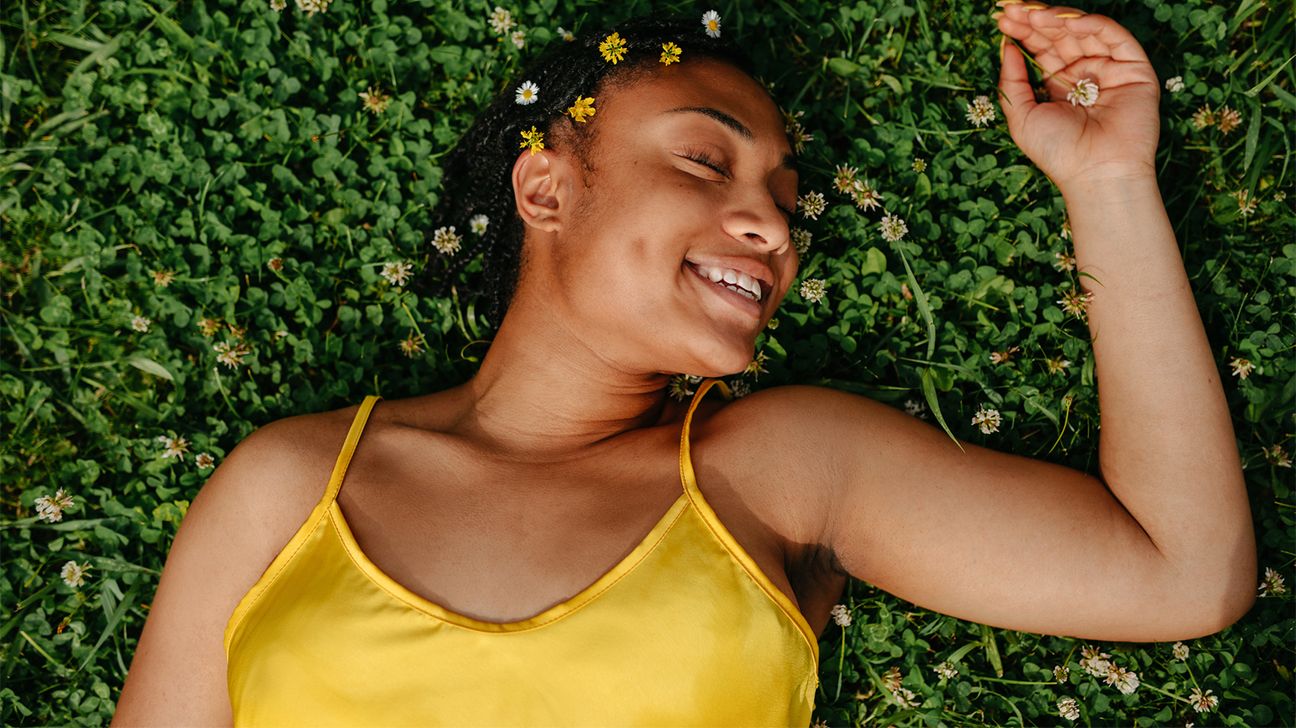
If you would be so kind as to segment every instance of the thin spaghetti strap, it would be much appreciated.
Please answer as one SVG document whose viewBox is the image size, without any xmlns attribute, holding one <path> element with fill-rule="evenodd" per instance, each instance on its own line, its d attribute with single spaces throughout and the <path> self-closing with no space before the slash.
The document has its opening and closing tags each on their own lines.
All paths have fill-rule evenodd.
<svg viewBox="0 0 1296 728">
<path fill-rule="evenodd" d="M 692 472 L 689 439 L 690 425 L 693 414 L 703 397 L 712 385 L 719 385 L 719 389 L 726 400 L 733 400 L 732 391 L 722 379 L 710 378 L 699 384 L 687 412 L 681 434 L 679 458 L 681 477 L 686 493 L 690 488 L 697 489 Z"/>
<path fill-rule="evenodd" d="M 354 418 L 336 462 L 323 499 L 324 502 L 331 502 L 336 496 L 339 491 L 347 469 L 369 416 L 376 402 L 383 397 L 376 395 L 367 395 L 362 402 Z"/>
</svg>

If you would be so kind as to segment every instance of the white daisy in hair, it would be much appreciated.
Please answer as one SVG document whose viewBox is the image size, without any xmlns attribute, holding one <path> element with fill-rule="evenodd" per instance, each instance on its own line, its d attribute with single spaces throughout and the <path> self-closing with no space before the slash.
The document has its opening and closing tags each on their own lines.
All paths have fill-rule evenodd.
<svg viewBox="0 0 1296 728">
<path fill-rule="evenodd" d="M 528 105 L 533 103 L 538 99 L 539 87 L 532 81 L 528 80 L 523 82 L 516 90 L 515 102 L 522 105 Z"/>
<path fill-rule="evenodd" d="M 702 19 L 706 34 L 713 38 L 717 38 L 721 36 L 720 25 L 720 17 L 717 11 L 713 9 L 703 14 Z"/>
</svg>

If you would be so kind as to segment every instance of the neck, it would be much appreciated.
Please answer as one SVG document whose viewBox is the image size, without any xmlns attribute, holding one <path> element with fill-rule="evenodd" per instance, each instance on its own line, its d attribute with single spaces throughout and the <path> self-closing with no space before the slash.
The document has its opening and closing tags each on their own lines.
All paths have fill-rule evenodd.
<svg viewBox="0 0 1296 728">
<path fill-rule="evenodd" d="M 475 441 L 503 459 L 517 462 L 554 464 L 588 456 L 591 450 L 624 434 L 666 423 L 677 410 L 667 393 L 671 373 L 627 369 L 609 354 L 610 342 L 592 342 L 566 327 L 560 317 L 546 313 L 553 307 L 511 306 L 475 376 L 458 389 L 460 415 L 452 427 L 455 433 Z"/>
</svg>

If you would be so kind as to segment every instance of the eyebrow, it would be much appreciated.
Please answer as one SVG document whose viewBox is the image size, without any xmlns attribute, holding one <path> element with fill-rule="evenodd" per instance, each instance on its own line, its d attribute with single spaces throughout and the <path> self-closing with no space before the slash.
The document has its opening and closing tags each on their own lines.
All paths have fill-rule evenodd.
<svg viewBox="0 0 1296 728">
<path fill-rule="evenodd" d="M 755 143 L 755 137 L 752 131 L 738 119 L 727 113 L 712 107 L 702 106 L 685 106 L 669 109 L 662 113 L 671 113 L 692 112 L 702 114 L 719 122 L 729 129 L 737 134 L 749 143 Z M 789 153 L 784 155 L 780 163 L 780 167 L 799 173 L 795 156 Z"/>
</svg>

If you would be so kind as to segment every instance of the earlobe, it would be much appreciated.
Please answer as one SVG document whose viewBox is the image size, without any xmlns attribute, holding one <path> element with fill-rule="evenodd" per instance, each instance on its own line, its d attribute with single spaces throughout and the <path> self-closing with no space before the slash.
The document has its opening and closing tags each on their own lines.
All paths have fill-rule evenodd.
<svg viewBox="0 0 1296 728">
<path fill-rule="evenodd" d="M 520 154 L 513 169 L 513 184 L 518 212 L 525 225 L 554 233 L 560 228 L 559 201 L 557 194 L 556 165 L 548 152 L 541 150 L 533 154 L 528 151 Z"/>
</svg>

